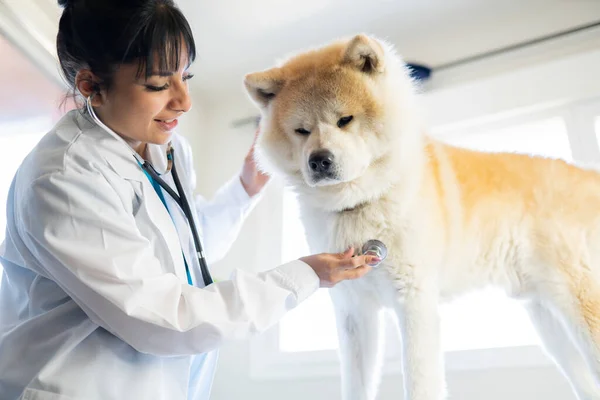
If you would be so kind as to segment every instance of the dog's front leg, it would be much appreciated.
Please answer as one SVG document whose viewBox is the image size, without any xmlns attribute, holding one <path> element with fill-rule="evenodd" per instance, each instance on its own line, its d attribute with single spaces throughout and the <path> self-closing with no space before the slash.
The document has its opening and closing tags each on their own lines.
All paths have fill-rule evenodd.
<svg viewBox="0 0 600 400">
<path fill-rule="evenodd" d="M 379 383 L 383 359 L 384 333 L 382 315 L 383 309 L 379 302 L 365 293 L 354 291 L 351 283 L 343 282 L 329 290 L 334 305 L 339 343 L 339 353 L 341 368 L 342 400 L 374 400 L 376 395 Z"/>
<path fill-rule="evenodd" d="M 443 355 L 441 350 L 440 321 L 438 311 L 438 302 L 439 294 L 437 290 L 431 287 L 411 290 L 398 302 L 396 309 L 402 334 L 403 354 L 403 365 L 405 398 L 409 400 L 440 400 L 445 398 L 446 394 L 443 360 Z"/>
</svg>

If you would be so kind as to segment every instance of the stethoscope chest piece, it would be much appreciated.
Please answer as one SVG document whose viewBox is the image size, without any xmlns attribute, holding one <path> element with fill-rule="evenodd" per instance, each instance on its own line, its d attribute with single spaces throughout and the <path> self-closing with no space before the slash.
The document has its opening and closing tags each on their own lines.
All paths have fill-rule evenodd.
<svg viewBox="0 0 600 400">
<path fill-rule="evenodd" d="M 388 253 L 387 248 L 384 243 L 378 240 L 374 239 L 368 241 L 363 245 L 361 253 L 365 255 L 370 255 L 378 257 L 381 261 L 374 264 L 370 264 L 370 266 L 375 268 L 379 266 L 386 258 Z"/>
</svg>

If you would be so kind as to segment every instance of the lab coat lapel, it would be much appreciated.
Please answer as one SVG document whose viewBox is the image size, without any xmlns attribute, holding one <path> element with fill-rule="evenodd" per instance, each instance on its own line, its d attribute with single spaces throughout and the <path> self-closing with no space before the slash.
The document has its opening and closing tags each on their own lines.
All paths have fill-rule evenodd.
<svg viewBox="0 0 600 400">
<path fill-rule="evenodd" d="M 169 208 L 173 222 L 177 230 L 179 240 L 180 248 L 184 253 L 192 277 L 192 281 L 195 283 L 199 282 L 193 271 L 197 269 L 197 262 L 196 257 L 194 257 L 195 252 L 192 235 L 185 215 L 180 207 L 176 202 L 176 201 L 163 191 L 165 194 L 165 199 Z M 171 188 L 175 188 L 174 182 L 171 174 L 169 174 L 164 176 L 164 180 Z"/>
<path fill-rule="evenodd" d="M 142 195 L 144 200 L 143 205 L 145 205 L 148 218 L 153 222 L 168 248 L 172 258 L 174 271 L 177 276 L 185 282 L 187 281 L 187 277 L 180 243 L 178 234 L 173 221 L 166 208 L 163 204 L 149 180 L 144 175 L 144 180 L 142 180 Z M 165 194 L 165 199 L 169 198 L 168 194 Z M 171 207 L 169 210 L 173 210 Z"/>
<path fill-rule="evenodd" d="M 138 182 L 132 187 L 137 188 L 141 188 L 140 198 L 143 199 L 141 206 L 146 215 L 144 216 L 147 221 L 154 224 L 156 233 L 162 240 L 162 244 L 167 246 L 173 262 L 174 273 L 185 282 L 187 279 L 181 248 L 177 231 L 170 215 L 155 191 L 153 186 L 132 154 L 132 150 L 126 145 L 108 133 L 103 131 L 101 127 L 96 126 L 85 134 L 93 135 L 97 135 L 101 140 L 105 140 L 107 146 L 110 150 L 104 156 L 105 159 L 115 172 L 123 178 L 131 181 Z M 167 269 L 168 265 L 163 267 Z"/>
</svg>

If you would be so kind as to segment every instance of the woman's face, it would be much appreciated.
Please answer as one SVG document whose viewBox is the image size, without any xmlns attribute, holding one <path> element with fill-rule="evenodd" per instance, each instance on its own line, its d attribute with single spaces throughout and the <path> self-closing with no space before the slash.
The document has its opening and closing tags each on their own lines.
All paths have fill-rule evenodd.
<svg viewBox="0 0 600 400">
<path fill-rule="evenodd" d="M 142 156 L 146 147 L 146 143 L 163 144 L 168 142 L 178 122 L 178 118 L 191 109 L 191 100 L 187 81 L 193 76 L 187 71 L 188 63 L 187 52 L 181 52 L 181 59 L 179 63 L 179 69 L 175 71 L 152 71 L 151 75 L 147 80 L 145 70 L 138 76 L 138 63 L 121 65 L 115 72 L 110 89 L 101 91 L 100 99 L 93 101 L 94 110 L 102 122 L 122 137 Z"/>
</svg>

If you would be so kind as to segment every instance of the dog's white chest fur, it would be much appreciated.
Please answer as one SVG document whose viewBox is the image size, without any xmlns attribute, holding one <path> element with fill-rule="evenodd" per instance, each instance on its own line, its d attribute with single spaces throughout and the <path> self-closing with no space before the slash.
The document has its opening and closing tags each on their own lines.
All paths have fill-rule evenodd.
<svg viewBox="0 0 600 400">
<path fill-rule="evenodd" d="M 377 239 L 385 243 L 388 250 L 388 257 L 380 266 L 358 282 L 350 282 L 346 283 L 368 292 L 385 290 L 385 292 L 395 291 L 395 296 L 402 296 L 414 282 L 414 265 L 423 265 L 422 259 L 425 257 L 419 243 L 421 236 L 413 227 L 413 217 L 403 216 L 399 204 L 385 199 L 381 199 L 375 202 L 359 205 L 355 208 L 338 212 L 328 212 L 305 205 L 301 206 L 302 219 L 306 229 L 307 239 L 312 253 L 321 252 L 342 252 L 352 245 L 358 254 L 364 243 L 372 239 Z"/>
</svg>

